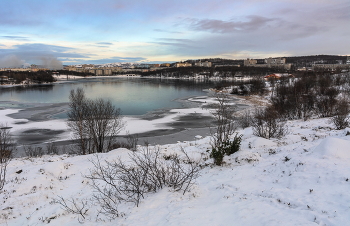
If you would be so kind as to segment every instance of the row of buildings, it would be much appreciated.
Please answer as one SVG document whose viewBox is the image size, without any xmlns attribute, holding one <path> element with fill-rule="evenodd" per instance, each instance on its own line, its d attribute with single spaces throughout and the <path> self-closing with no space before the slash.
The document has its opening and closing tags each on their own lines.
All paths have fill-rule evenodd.
<svg viewBox="0 0 350 226">
<path fill-rule="evenodd" d="M 267 58 L 262 62 L 258 62 L 258 60 L 256 59 L 251 59 L 247 58 L 249 59 L 244 60 L 244 66 L 254 67 L 258 67 L 277 68 L 281 68 L 287 70 L 291 70 L 292 66 L 292 64 L 290 63 L 286 63 L 286 58 Z"/>
<path fill-rule="evenodd" d="M 184 67 L 190 67 L 194 66 L 203 67 L 212 67 L 212 63 L 208 61 L 202 62 L 200 61 L 193 64 L 188 62 L 181 62 L 170 64 L 171 63 L 157 64 L 121 64 L 118 66 L 112 64 L 102 65 L 85 64 L 81 65 L 70 65 L 63 68 L 64 70 L 80 72 L 90 73 L 94 74 L 98 76 L 107 75 L 111 75 L 115 73 L 126 72 L 133 72 L 138 71 L 143 72 L 160 70 L 171 67 L 177 67 L 175 68 Z"/>
<path fill-rule="evenodd" d="M 350 55 L 344 60 L 336 61 L 332 63 L 320 61 L 307 62 L 307 65 L 302 67 L 292 63 L 287 63 L 286 58 L 279 57 L 275 58 L 256 59 L 234 60 L 226 60 L 217 58 L 206 60 L 189 60 L 182 62 L 173 63 L 153 64 L 122 63 L 112 63 L 100 65 L 88 64 L 64 66 L 64 70 L 79 72 L 90 73 L 99 76 L 105 75 L 106 76 L 119 73 L 138 72 L 136 71 L 142 72 L 155 71 L 165 69 L 171 67 L 179 68 L 184 67 L 208 67 L 206 68 L 231 66 L 232 67 L 255 67 L 274 68 L 283 69 L 288 71 L 292 69 L 301 70 L 330 70 L 343 69 L 350 70 Z M 23 71 L 27 71 L 50 70 L 36 65 L 32 65 L 28 68 L 2 68 L 0 70 Z"/>
<path fill-rule="evenodd" d="M 288 63 L 286 62 L 286 58 L 267 58 L 263 60 L 251 59 L 247 58 L 249 59 L 244 60 L 244 66 L 255 67 L 256 67 L 279 68 L 287 70 L 291 70 L 294 65 L 292 63 Z M 347 60 L 344 64 L 343 61 L 339 60 L 335 63 L 327 63 L 318 61 L 309 63 L 310 65 L 307 67 L 294 68 L 297 70 L 312 70 L 312 71 L 324 69 L 325 70 L 335 70 L 339 69 L 341 70 L 345 69 L 349 70 L 350 68 L 350 56 L 347 56 Z"/>
</svg>

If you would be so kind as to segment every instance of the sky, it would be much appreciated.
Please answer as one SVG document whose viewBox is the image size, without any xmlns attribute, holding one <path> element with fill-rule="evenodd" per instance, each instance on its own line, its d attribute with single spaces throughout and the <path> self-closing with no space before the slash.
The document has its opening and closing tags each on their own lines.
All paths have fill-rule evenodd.
<svg viewBox="0 0 350 226">
<path fill-rule="evenodd" d="M 2 0 L 0 10 L 0 67 L 12 67 L 31 64 L 55 65 L 60 63 L 66 65 L 88 63 L 97 64 L 119 62 L 153 63 L 182 61 L 188 59 L 219 58 L 235 59 L 314 55 L 322 54 L 343 55 L 350 55 L 350 0 L 281 0 L 277 1 L 259 0 L 111 0 Z"/>
</svg>

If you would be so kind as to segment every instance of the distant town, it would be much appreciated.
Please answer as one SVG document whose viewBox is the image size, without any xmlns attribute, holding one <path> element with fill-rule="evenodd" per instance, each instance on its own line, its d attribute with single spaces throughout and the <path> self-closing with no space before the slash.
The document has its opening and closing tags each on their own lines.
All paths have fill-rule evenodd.
<svg viewBox="0 0 350 226">
<path fill-rule="evenodd" d="M 64 65 L 59 68 L 47 68 L 44 66 L 32 64 L 30 67 L 12 68 L 0 68 L 0 80 L 1 84 L 16 83 L 30 83 L 30 81 L 36 83 L 45 83 L 55 81 L 50 75 L 61 74 L 67 74 L 85 76 L 110 76 L 115 75 L 128 76 L 135 75 L 140 76 L 173 77 L 241 77 L 245 75 L 262 75 L 266 76 L 270 73 L 291 73 L 307 71 L 320 72 L 348 72 L 350 69 L 350 56 L 328 55 L 315 55 L 313 56 L 279 57 L 271 57 L 263 59 L 242 59 L 238 60 L 217 58 L 213 58 L 193 60 L 188 60 L 180 62 L 156 64 L 134 63 L 126 63 L 122 62 L 102 64 L 92 64 Z"/>
</svg>

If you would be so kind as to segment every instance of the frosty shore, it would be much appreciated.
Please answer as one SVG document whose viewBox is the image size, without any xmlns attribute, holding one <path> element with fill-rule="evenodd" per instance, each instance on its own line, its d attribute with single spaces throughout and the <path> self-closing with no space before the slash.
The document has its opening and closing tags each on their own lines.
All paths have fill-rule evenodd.
<svg viewBox="0 0 350 226">
<path fill-rule="evenodd" d="M 124 116 L 125 127 L 118 136 L 122 141 L 127 134 L 137 134 L 139 140 L 139 144 L 143 144 L 146 142 L 152 145 L 161 144 L 175 143 L 179 141 L 186 141 L 196 140 L 198 136 L 204 137 L 210 135 L 209 128 L 213 123 L 212 114 L 210 113 L 211 109 L 207 107 L 211 103 L 215 102 L 215 98 L 211 96 L 198 96 L 180 100 L 185 106 L 184 108 L 167 110 L 163 109 L 151 112 L 145 115 L 139 116 Z M 67 145 L 73 136 L 66 124 L 66 119 L 57 119 L 51 118 L 55 115 L 66 111 L 69 107 L 64 103 L 58 104 L 36 104 L 32 107 L 23 109 L 4 109 L 0 110 L 0 122 L 10 127 L 19 148 L 15 156 L 24 156 L 21 145 L 40 145 L 50 142 L 54 142 L 60 145 Z M 238 102 L 238 100 L 233 99 L 239 111 L 247 106 Z"/>
<path fill-rule="evenodd" d="M 98 207 L 89 202 L 84 225 L 243 225 L 347 225 L 350 220 L 349 210 L 350 156 L 348 148 L 350 144 L 350 136 L 346 135 L 348 130 L 333 130 L 329 119 L 314 119 L 309 121 L 296 120 L 287 122 L 289 133 L 284 138 L 268 140 L 254 136 L 251 127 L 237 131 L 243 135 L 242 150 L 225 158 L 223 167 L 210 166 L 213 160 L 208 158 L 206 150 L 210 147 L 208 137 L 194 141 L 150 147 L 160 149 L 163 154 L 180 153 L 181 147 L 193 158 L 202 158 L 204 165 L 209 164 L 201 170 L 201 174 L 191 191 L 185 194 L 164 189 L 158 193 L 147 195 L 137 207 L 132 204 L 121 204 L 119 208 L 124 213 L 123 217 L 109 220 L 98 214 Z M 93 192 L 85 176 L 93 164 L 88 160 L 94 158 L 94 155 L 76 156 L 60 155 L 62 156 L 44 156 L 40 158 L 22 158 L 14 159 L 10 162 L 5 190 L 0 193 L 1 204 L 0 215 L 0 224 L 9 225 L 43 225 L 49 223 L 53 225 L 80 225 L 77 215 L 67 213 L 58 205 L 51 202 L 59 196 L 67 198 L 73 197 L 78 202 L 90 200 Z M 118 149 L 108 153 L 97 154 L 101 159 L 110 161 L 119 158 L 128 161 L 128 149 Z"/>
</svg>

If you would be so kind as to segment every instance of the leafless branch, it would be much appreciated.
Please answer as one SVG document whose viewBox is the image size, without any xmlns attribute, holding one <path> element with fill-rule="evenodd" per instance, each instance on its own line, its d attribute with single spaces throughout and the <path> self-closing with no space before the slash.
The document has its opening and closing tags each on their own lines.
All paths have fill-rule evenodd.
<svg viewBox="0 0 350 226">
<path fill-rule="evenodd" d="M 131 162 L 127 164 L 120 159 L 113 161 L 106 161 L 102 164 L 98 155 L 91 161 L 94 166 L 86 177 L 92 181 L 92 186 L 96 192 L 94 197 L 101 206 L 101 213 L 113 217 L 121 216 L 117 206 L 122 202 L 130 202 L 138 206 L 141 199 L 145 198 L 146 193 L 155 192 L 165 187 L 169 187 L 176 191 L 182 190 L 184 195 L 188 191 L 193 184 L 194 180 L 199 176 L 199 161 L 194 161 L 183 150 L 184 157 L 175 154 L 170 158 L 165 159 L 160 153 L 158 149 L 153 151 L 147 148 L 138 152 L 133 152 L 129 154 Z"/>
</svg>

